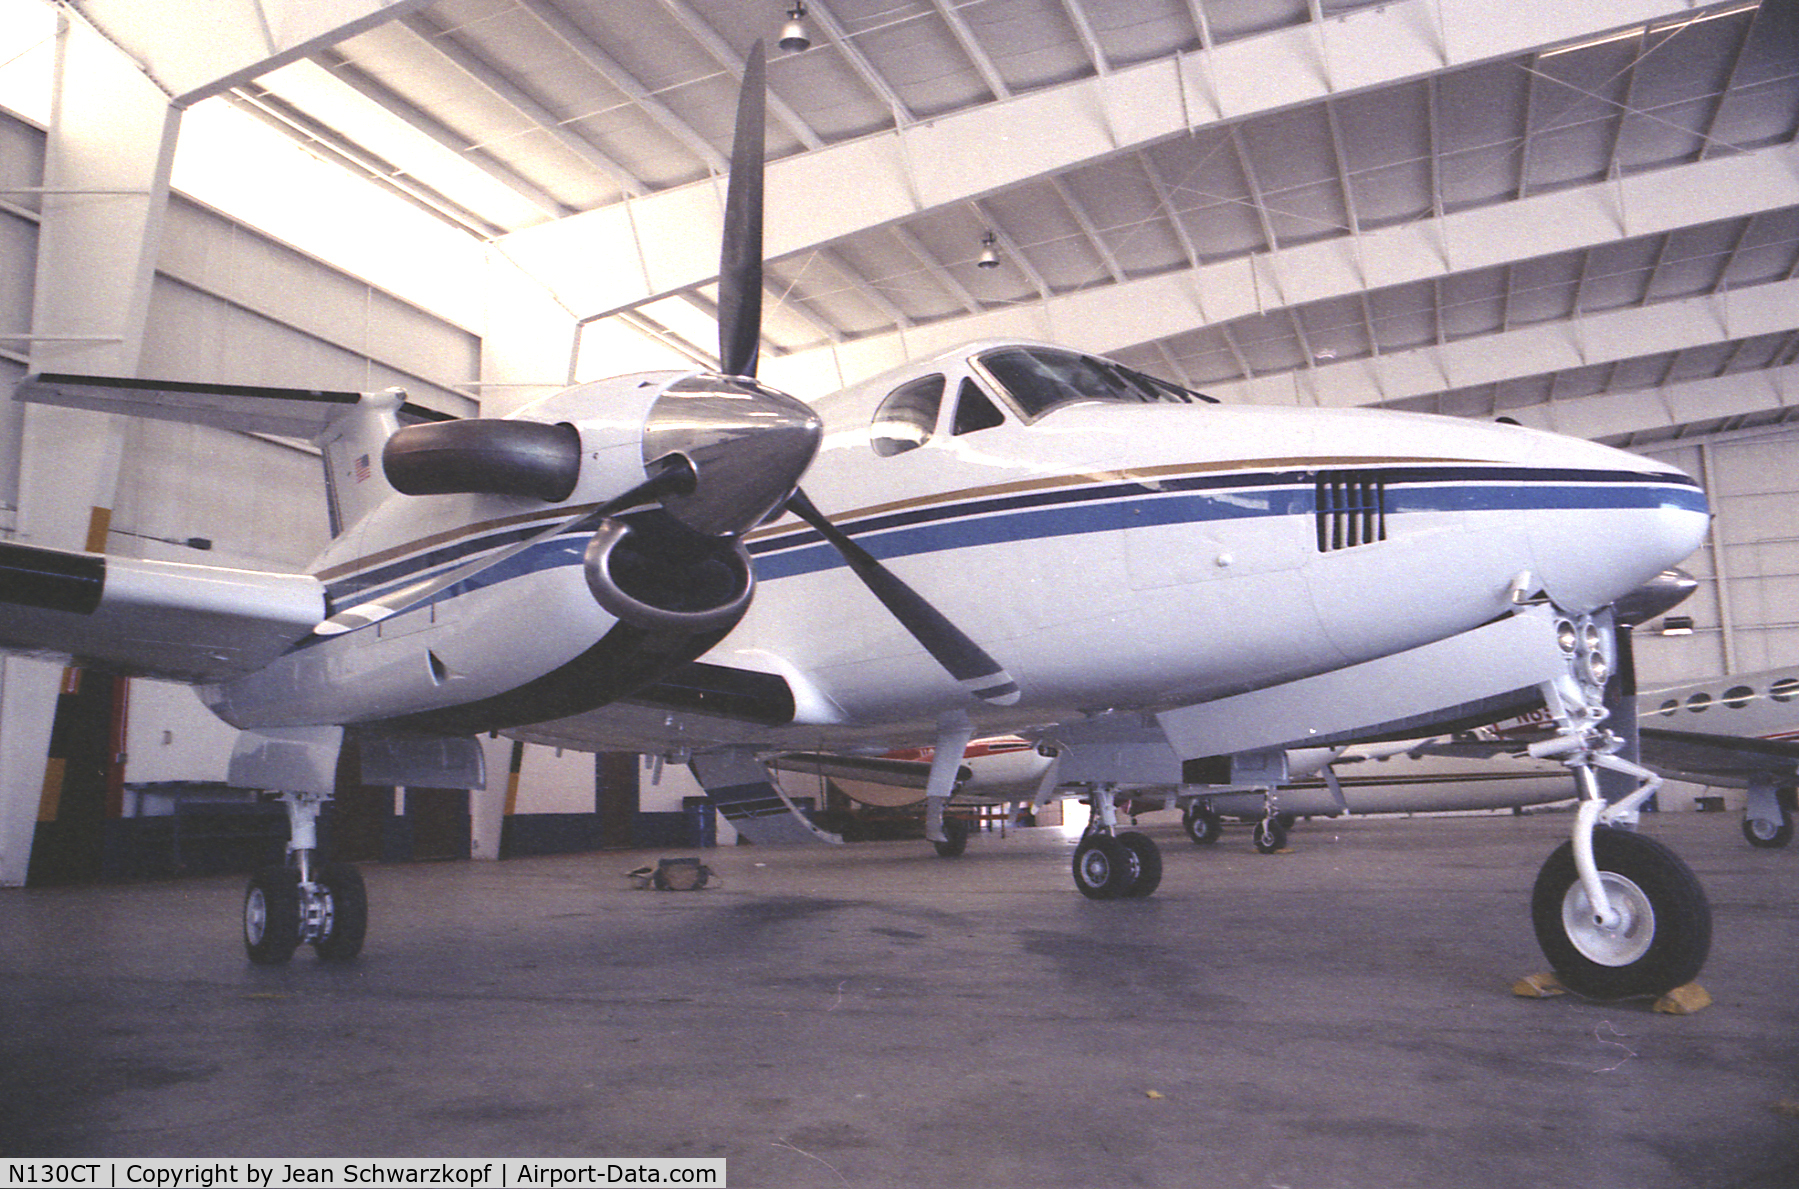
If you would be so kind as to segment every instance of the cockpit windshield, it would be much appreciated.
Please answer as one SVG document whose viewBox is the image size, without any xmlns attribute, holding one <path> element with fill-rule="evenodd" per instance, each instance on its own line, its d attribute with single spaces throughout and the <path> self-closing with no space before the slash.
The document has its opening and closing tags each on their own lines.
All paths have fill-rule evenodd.
<svg viewBox="0 0 1799 1189">
<path fill-rule="evenodd" d="M 1015 401 L 1030 421 L 1064 404 L 1093 400 L 1120 403 L 1216 403 L 1214 399 L 1192 392 L 1110 361 L 1059 348 L 1015 345 L 986 352 L 977 358 L 981 366 Z"/>
</svg>

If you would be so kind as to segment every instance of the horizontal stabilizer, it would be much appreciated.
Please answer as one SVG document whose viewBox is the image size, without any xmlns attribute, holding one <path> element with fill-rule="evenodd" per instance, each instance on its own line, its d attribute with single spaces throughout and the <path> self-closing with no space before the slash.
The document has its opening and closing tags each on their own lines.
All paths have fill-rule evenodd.
<svg viewBox="0 0 1799 1189">
<path fill-rule="evenodd" d="M 0 542 L 0 650 L 68 658 L 123 674 L 190 682 L 219 681 L 258 669 L 286 651 L 325 618 L 323 585 L 313 576 L 252 571 L 83 553 Z"/>
<path fill-rule="evenodd" d="M 334 421 L 364 401 L 364 394 L 356 392 L 179 382 L 45 373 L 27 376 L 14 389 L 17 400 L 101 412 L 212 426 L 216 428 L 314 440 Z M 401 422 L 452 420 L 449 416 L 409 402 L 398 409 Z"/>
</svg>

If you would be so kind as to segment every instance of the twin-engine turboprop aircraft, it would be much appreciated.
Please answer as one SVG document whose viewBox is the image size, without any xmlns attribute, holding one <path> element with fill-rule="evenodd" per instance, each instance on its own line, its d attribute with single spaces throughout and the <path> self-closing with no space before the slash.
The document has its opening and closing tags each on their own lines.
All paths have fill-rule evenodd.
<svg viewBox="0 0 1799 1189">
<path fill-rule="evenodd" d="M 1639 732 L 1643 757 L 1672 776 L 1715 786 L 1747 789 L 1742 831 L 1749 844 L 1763 848 L 1785 848 L 1793 836 L 1796 788 L 1799 784 L 1799 668 L 1784 668 L 1656 689 L 1642 694 Z"/>
<path fill-rule="evenodd" d="M 243 736 L 229 769 L 233 784 L 279 792 L 290 809 L 292 863 L 253 876 L 245 903 L 246 947 L 255 962 L 284 962 L 302 942 L 338 959 L 362 948 L 367 899 L 352 867 L 314 862 L 314 824 L 347 736 L 359 745 L 366 779 L 421 786 L 476 787 L 482 730 L 576 748 L 628 750 L 684 758 L 741 832 L 762 841 L 819 836 L 768 781 L 766 753 L 935 747 L 930 793 L 946 792 L 970 737 L 1018 732 L 1060 748 L 1063 778 L 1095 787 L 1095 827 L 1075 854 L 1076 886 L 1096 898 L 1147 894 L 1160 856 L 1119 836 L 1111 791 L 1120 784 L 1181 784 L 1183 769 L 1416 720 L 1449 704 L 1489 722 L 1514 705 L 1548 703 L 1558 730 L 1543 750 L 1571 765 L 1588 790 L 1576 829 L 1539 878 L 1539 930 L 1566 982 L 1599 995 L 1661 992 L 1694 976 L 1709 946 L 1709 912 L 1692 874 L 1660 845 L 1622 829 L 1654 779 L 1614 756 L 1600 693 L 1611 658 L 1608 607 L 1700 544 L 1709 513 L 1693 479 L 1641 457 L 1513 426 L 1373 411 L 1221 406 L 1111 362 L 1051 344 L 986 342 L 942 353 L 806 406 L 755 381 L 760 283 L 762 65 L 758 47 L 746 76 L 726 208 L 719 374 L 648 373 L 580 385 L 503 419 L 421 420 L 399 394 L 311 393 L 44 375 L 22 382 L 20 398 L 313 437 L 327 462 L 335 540 L 306 574 L 264 574 L 0 544 L 0 643 L 189 683 Z M 1609 806 L 1591 779 L 1596 766 L 1638 774 L 1644 790 Z"/>
</svg>

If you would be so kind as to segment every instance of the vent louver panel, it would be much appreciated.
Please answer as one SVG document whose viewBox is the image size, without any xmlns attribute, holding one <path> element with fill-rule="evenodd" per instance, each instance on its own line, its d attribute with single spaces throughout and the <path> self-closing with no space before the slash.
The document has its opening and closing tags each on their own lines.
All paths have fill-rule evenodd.
<svg viewBox="0 0 1799 1189">
<path fill-rule="evenodd" d="M 1366 472 L 1328 472 L 1318 475 L 1315 486 L 1315 515 L 1318 550 L 1327 552 L 1369 544 L 1386 539 L 1385 483 L 1374 474 Z"/>
</svg>

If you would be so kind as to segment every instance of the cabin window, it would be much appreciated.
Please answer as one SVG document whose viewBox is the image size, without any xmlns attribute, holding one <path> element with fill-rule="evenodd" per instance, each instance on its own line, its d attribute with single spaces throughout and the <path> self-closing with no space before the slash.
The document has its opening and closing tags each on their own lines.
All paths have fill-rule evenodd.
<svg viewBox="0 0 1799 1189">
<path fill-rule="evenodd" d="M 1711 705 L 1712 699 L 1709 694 L 1701 692 L 1691 695 L 1687 700 L 1687 709 L 1694 713 L 1700 713 L 1704 711 Z"/>
<path fill-rule="evenodd" d="M 1776 681 L 1770 686 L 1769 695 L 1775 701 L 1784 703 L 1792 700 L 1795 696 L 1799 696 L 1799 678 L 1787 677 Z"/>
<path fill-rule="evenodd" d="M 888 457 L 919 448 L 930 439 L 937 420 L 946 384 L 945 377 L 939 373 L 910 381 L 890 393 L 876 411 L 871 430 L 872 444 L 877 454 Z"/>
<path fill-rule="evenodd" d="M 1726 691 L 1722 699 L 1725 706 L 1734 709 L 1744 708 L 1754 699 L 1754 691 L 1748 686 L 1736 686 Z"/>
<path fill-rule="evenodd" d="M 1059 348 L 1018 346 L 998 349 L 979 355 L 978 362 L 1005 393 L 1014 399 L 1028 420 L 1033 420 L 1063 405 L 1084 401 L 1102 401 L 1116 403 L 1183 403 L 1210 402 L 1208 398 L 1109 361 Z"/>
<path fill-rule="evenodd" d="M 961 435 L 1004 425 L 1004 416 L 993 402 L 972 380 L 964 378 L 959 388 L 952 430 L 952 435 Z"/>
<path fill-rule="evenodd" d="M 1662 703 L 1659 709 L 1661 714 L 1666 717 L 1671 717 L 1676 714 L 1680 706 L 1678 699 L 1668 699 Z"/>
</svg>

